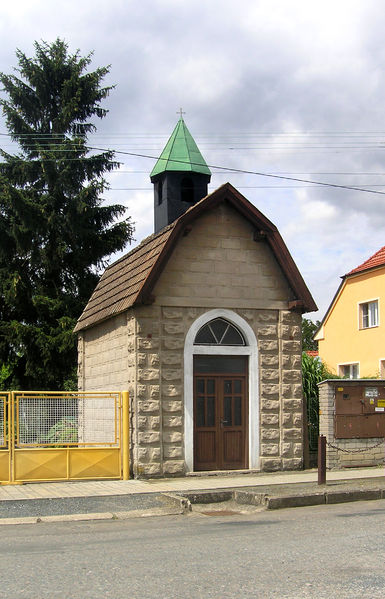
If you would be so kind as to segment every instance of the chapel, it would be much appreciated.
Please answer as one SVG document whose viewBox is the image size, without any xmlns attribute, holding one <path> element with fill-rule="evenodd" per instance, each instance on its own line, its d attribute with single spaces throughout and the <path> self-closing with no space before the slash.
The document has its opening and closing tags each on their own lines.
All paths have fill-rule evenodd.
<svg viewBox="0 0 385 599">
<path fill-rule="evenodd" d="M 228 182 L 208 195 L 211 172 L 181 116 L 150 175 L 154 188 L 154 233 L 106 269 L 77 323 L 79 391 L 130 390 L 130 443 L 132 475 L 136 477 L 182 476 L 197 471 L 257 470 L 266 471 L 299 469 L 303 467 L 305 427 L 301 372 L 301 314 L 318 309 L 276 226 Z"/>
</svg>

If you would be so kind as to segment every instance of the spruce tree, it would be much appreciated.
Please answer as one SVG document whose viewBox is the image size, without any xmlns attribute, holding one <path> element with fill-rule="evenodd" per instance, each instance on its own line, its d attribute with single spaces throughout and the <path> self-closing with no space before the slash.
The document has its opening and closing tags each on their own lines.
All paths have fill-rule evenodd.
<svg viewBox="0 0 385 599">
<path fill-rule="evenodd" d="M 102 81 L 109 71 L 109 66 L 89 71 L 91 55 L 70 54 L 66 43 L 58 38 L 53 44 L 35 42 L 35 56 L 30 58 L 17 49 L 18 68 L 15 75 L 0 74 L 5 99 L 0 100 L 9 134 L 20 149 L 16 155 L 1 150 L 0 177 L 0 386 L 27 389 L 64 389 L 76 366 L 76 341 L 73 328 L 97 281 L 99 271 L 110 254 L 123 249 L 132 237 L 132 226 L 129 218 L 124 218 L 125 207 L 118 205 L 104 205 L 102 195 L 107 186 L 103 175 L 117 166 L 111 151 L 92 153 L 87 146 L 87 136 L 96 129 L 91 117 L 104 118 L 108 111 L 100 105 L 112 88 L 102 86 Z"/>
</svg>

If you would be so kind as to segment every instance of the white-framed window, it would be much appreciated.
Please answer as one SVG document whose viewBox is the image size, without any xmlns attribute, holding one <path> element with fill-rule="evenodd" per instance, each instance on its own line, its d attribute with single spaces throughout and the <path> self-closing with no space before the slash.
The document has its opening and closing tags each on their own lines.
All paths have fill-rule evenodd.
<svg viewBox="0 0 385 599">
<path fill-rule="evenodd" d="M 338 367 L 338 373 L 341 378 L 358 379 L 359 377 L 359 363 L 357 362 L 358 363 L 343 364 L 339 364 Z"/>
<path fill-rule="evenodd" d="M 378 326 L 379 322 L 379 317 L 378 300 L 374 300 L 366 302 L 359 304 L 359 316 L 360 328 L 363 329 L 370 328 Z"/>
</svg>

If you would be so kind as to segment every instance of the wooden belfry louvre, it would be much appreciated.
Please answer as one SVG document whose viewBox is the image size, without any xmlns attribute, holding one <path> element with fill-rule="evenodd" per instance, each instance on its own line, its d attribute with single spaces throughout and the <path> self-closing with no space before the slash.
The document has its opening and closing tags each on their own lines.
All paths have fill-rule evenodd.
<svg viewBox="0 0 385 599">
<path fill-rule="evenodd" d="M 194 470 L 244 469 L 248 467 L 247 452 L 248 396 L 247 391 L 247 380 L 248 360 L 247 356 L 198 355 L 194 356 Z M 218 318 L 207 324 L 198 331 L 195 343 L 201 345 L 211 345 L 215 347 L 221 345 L 245 345 L 244 338 L 235 326 L 223 319 Z"/>
</svg>

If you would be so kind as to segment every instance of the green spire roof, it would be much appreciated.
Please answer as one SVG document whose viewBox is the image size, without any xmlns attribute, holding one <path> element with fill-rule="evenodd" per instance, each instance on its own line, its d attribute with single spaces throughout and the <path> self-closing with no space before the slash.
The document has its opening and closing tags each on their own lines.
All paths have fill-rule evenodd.
<svg viewBox="0 0 385 599">
<path fill-rule="evenodd" d="M 150 176 L 151 178 L 166 171 L 184 171 L 212 175 L 205 161 L 187 127 L 184 122 L 183 118 L 180 118 L 175 128 L 162 153 L 155 165 Z"/>
</svg>

